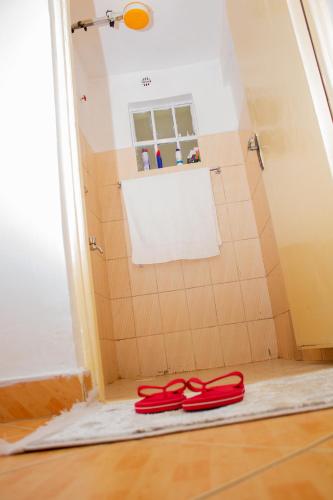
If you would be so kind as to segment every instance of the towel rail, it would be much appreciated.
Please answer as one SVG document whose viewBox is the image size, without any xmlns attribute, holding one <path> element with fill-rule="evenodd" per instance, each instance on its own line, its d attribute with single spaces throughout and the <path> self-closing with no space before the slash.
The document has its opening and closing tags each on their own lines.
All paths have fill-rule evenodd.
<svg viewBox="0 0 333 500">
<path fill-rule="evenodd" d="M 215 172 L 217 174 L 221 174 L 221 168 L 223 167 L 216 167 L 208 169 L 212 172 Z M 118 182 L 118 187 L 121 188 L 121 182 Z"/>
</svg>

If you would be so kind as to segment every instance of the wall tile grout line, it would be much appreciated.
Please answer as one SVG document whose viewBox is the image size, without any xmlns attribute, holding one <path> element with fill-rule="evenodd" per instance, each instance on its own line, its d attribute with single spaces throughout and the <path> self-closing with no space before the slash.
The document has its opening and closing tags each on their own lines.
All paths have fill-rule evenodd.
<svg viewBox="0 0 333 500">
<path fill-rule="evenodd" d="M 161 335 L 170 335 L 184 332 L 193 331 L 199 331 L 203 329 L 212 329 L 217 327 L 230 326 L 235 325 L 244 324 L 248 325 L 248 323 L 259 322 L 264 322 L 268 320 L 274 320 L 274 317 L 267 318 L 262 318 L 258 319 L 250 320 L 239 321 L 231 323 L 217 323 L 217 325 L 204 327 L 183 329 L 175 331 L 164 331 L 160 333 L 156 333 L 152 334 L 129 337 L 111 339 L 107 338 L 106 340 L 110 340 L 119 341 L 147 337 L 155 337 Z M 284 312 L 280 314 L 284 314 L 289 311 Z"/>
<path fill-rule="evenodd" d="M 110 300 L 114 300 L 139 297 L 148 295 L 161 294 L 183 290 L 189 290 L 201 288 L 208 286 L 222 285 L 226 284 L 237 283 L 248 281 L 252 281 L 260 279 L 265 279 L 266 277 L 265 275 L 261 275 L 255 277 L 240 279 L 236 281 L 225 281 L 213 282 L 209 284 L 195 286 L 189 287 L 185 287 L 181 289 L 173 289 L 160 292 L 158 291 L 144 293 L 140 294 L 132 295 L 125 295 L 114 297 L 106 297 L 99 293 L 99 294 L 106 298 L 109 298 Z M 259 320 L 263 318 L 258 318 Z"/>
<path fill-rule="evenodd" d="M 258 177 L 254 186 L 252 190 L 252 192 L 250 192 L 251 198 L 251 200 L 252 202 L 256 191 L 259 184 L 262 179 L 262 175 L 261 172 L 259 176 L 258 174 Z"/>
<path fill-rule="evenodd" d="M 253 236 L 251 237 L 239 239 L 226 240 L 222 242 L 222 246 L 227 243 L 231 243 L 231 242 L 235 243 L 240 242 L 252 240 L 260 240 L 260 236 Z M 104 260 L 109 261 L 114 261 L 131 257 L 131 255 L 123 255 L 123 256 L 107 258 Z M 165 262 L 154 264 L 142 264 L 143 267 L 147 266 L 168 264 L 170 262 L 175 262 L 173 261 L 167 261 L 169 262 Z M 121 219 L 123 220 L 113 221 L 109 221 L 112 222 L 120 222 L 126 219 Z M 183 262 L 183 260 L 178 260 L 180 261 L 174 261 L 177 262 Z M 210 260 L 211 257 L 206 258 Z M 247 201 L 251 201 L 249 200 L 244 200 Z M 197 259 L 192 259 L 195 260 L 199 260 Z"/>
<path fill-rule="evenodd" d="M 216 326 L 218 329 L 219 336 L 220 342 L 220 347 L 222 355 L 223 365 L 223 367 L 226 366 L 225 362 L 225 358 L 223 342 L 221 332 L 221 328 L 219 328 L 223 325 L 219 325 L 218 316 L 218 312 L 214 287 L 215 284 L 213 283 L 211 284 L 213 291 L 213 297 L 215 309 L 216 319 L 217 324 Z M 209 265 L 209 272 L 212 279 L 212 275 L 211 270 Z M 192 334 L 192 329 L 191 331 L 191 336 Z"/>
<path fill-rule="evenodd" d="M 128 220 L 125 216 L 121 218 L 113 218 L 103 219 L 91 210 L 89 210 L 98 220 L 101 224 L 109 224 L 115 222 L 123 222 Z M 216 207 L 223 206 L 228 206 L 248 202 L 252 203 L 252 201 L 253 201 L 251 197 L 247 197 L 236 201 L 227 201 L 223 203 L 215 203 Z M 258 236 L 254 237 L 238 239 L 232 240 L 235 241 L 241 241 L 251 239 L 260 238 L 261 235 L 270 218 L 269 217 L 265 223 L 261 231 L 260 236 L 258 232 Z M 114 260 L 117 258 L 110 258 L 112 259 L 107 259 L 110 260 Z"/>
<path fill-rule="evenodd" d="M 261 237 L 265 229 L 270 221 L 272 220 L 271 215 L 269 215 L 268 219 L 266 221 L 263 226 L 261 231 L 260 234 L 258 232 L 259 236 L 259 239 L 261 239 Z M 275 234 L 274 235 L 275 237 Z"/>
<path fill-rule="evenodd" d="M 232 490 L 232 488 L 269 470 L 298 456 L 304 453 L 333 438 L 333 432 L 312 442 L 308 445 L 292 452 L 279 459 L 273 461 L 263 466 L 257 468 L 233 480 L 227 482 L 218 487 L 214 488 L 203 493 L 193 498 L 193 500 L 202 500 L 210 498 L 220 493 L 228 490 Z"/>
<path fill-rule="evenodd" d="M 280 262 L 277 262 L 274 266 L 269 272 L 270 273 L 266 273 L 267 278 L 279 265 L 280 267 Z"/>
<path fill-rule="evenodd" d="M 254 362 L 253 357 L 253 347 L 251 342 L 250 333 L 249 335 L 248 321 L 246 317 L 246 313 L 245 300 L 240 278 L 240 272 L 237 261 L 237 257 L 236 260 L 236 264 L 239 281 L 240 294 L 241 294 L 244 317 L 245 321 L 244 322 L 246 325 L 247 336 L 250 349 L 251 358 L 251 362 Z M 234 253 L 236 253 L 235 250 L 235 245 L 233 241 L 232 245 L 233 244 Z"/>
<path fill-rule="evenodd" d="M 253 189 L 251 197 L 252 201 L 254 198 L 259 185 L 262 180 L 262 175 L 263 174 L 259 175 L 255 186 Z"/>
<path fill-rule="evenodd" d="M 159 293 L 157 292 L 158 297 L 159 313 L 160 311 L 161 325 L 162 331 L 160 335 L 162 335 L 162 341 L 164 352 L 166 364 L 166 369 L 168 373 L 169 371 L 169 361 L 166 347 L 166 343 L 165 334 L 163 331 L 163 322 L 161 309 L 161 305 Z M 156 267 L 155 269 L 156 287 L 158 291 L 158 281 L 156 273 Z"/>
<path fill-rule="evenodd" d="M 96 295 L 103 298 L 107 300 L 110 300 L 110 297 L 102 294 L 99 292 L 95 291 L 94 294 L 95 295 Z"/>
</svg>

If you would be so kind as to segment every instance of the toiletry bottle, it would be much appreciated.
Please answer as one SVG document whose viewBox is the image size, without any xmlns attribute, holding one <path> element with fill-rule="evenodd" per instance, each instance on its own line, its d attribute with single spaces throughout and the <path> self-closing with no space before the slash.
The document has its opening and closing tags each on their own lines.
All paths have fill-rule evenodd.
<svg viewBox="0 0 333 500">
<path fill-rule="evenodd" d="M 183 164 L 182 155 L 180 150 L 177 146 L 176 151 L 176 165 L 181 165 Z"/>
<path fill-rule="evenodd" d="M 188 159 L 188 163 L 194 163 L 195 161 L 195 153 L 194 149 L 192 149 L 189 154 Z"/>
<path fill-rule="evenodd" d="M 142 158 L 144 171 L 146 171 L 150 169 L 150 164 L 148 150 L 146 149 L 142 149 Z"/>
<path fill-rule="evenodd" d="M 191 158 L 192 154 L 191 156 L 192 151 L 193 150 L 191 150 L 188 155 L 187 158 L 187 164 L 190 164 L 191 162 Z"/>
<path fill-rule="evenodd" d="M 157 149 L 156 154 L 157 169 L 158 168 L 163 168 L 163 163 L 160 151 L 161 150 Z"/>
<path fill-rule="evenodd" d="M 195 162 L 199 162 L 201 161 L 199 147 L 195 147 L 194 149 L 195 153 Z"/>
</svg>

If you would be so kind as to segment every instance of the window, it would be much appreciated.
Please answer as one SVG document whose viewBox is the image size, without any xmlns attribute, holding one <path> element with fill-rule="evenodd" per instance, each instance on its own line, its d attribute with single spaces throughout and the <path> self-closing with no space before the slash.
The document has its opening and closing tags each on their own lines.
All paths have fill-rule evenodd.
<svg viewBox="0 0 333 500">
<path fill-rule="evenodd" d="M 142 149 L 147 151 L 151 170 L 157 168 L 156 152 L 159 149 L 163 167 L 170 167 L 176 165 L 176 149 L 181 150 L 177 157 L 186 164 L 191 153 L 194 154 L 194 148 L 198 148 L 197 133 L 194 119 L 193 104 L 191 96 L 183 96 L 170 99 L 142 103 L 138 103 L 130 105 L 130 110 L 133 139 L 133 143 L 136 149 L 137 163 L 139 172 L 144 170 Z M 192 161 L 199 161 L 198 155 L 193 154 Z"/>
</svg>

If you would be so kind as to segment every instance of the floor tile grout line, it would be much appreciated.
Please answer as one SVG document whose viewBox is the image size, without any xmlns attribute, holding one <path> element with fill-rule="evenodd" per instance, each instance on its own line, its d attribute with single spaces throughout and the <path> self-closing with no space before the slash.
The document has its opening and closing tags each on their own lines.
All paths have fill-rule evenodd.
<svg viewBox="0 0 333 500">
<path fill-rule="evenodd" d="M 11 420 L 7 422 L 1 422 L 0 424 L 0 428 L 1 430 L 1 426 L 5 426 L 9 425 L 9 426 L 26 430 L 34 431 L 37 428 L 49 422 L 49 420 L 53 418 L 55 415 L 51 413 L 50 414 L 41 416 Z M 24 424 L 24 422 L 32 422 L 30 423 L 34 425 L 33 426 Z M 20 423 L 23 422 L 23 424 Z"/>
<path fill-rule="evenodd" d="M 294 452 L 303 449 L 296 446 L 263 445 L 257 444 L 249 445 L 251 444 L 236 444 L 228 443 L 228 444 L 220 442 L 219 443 L 215 442 L 213 443 L 209 442 L 201 441 L 190 442 L 182 441 L 182 446 L 190 446 L 197 445 L 202 446 L 223 447 L 232 449 L 237 448 L 265 450 L 270 450 L 274 449 L 274 450 Z M 168 440 L 168 444 L 178 444 L 180 441 L 172 440 Z M 320 448 L 321 451 L 324 450 L 326 451 L 326 448 Z M 204 427 L 202 430 L 205 431 Z M 328 450 L 331 452 L 333 450 Z"/>
<path fill-rule="evenodd" d="M 215 447 L 222 448 L 224 447 L 230 449 L 240 448 L 247 449 L 269 450 L 288 451 L 291 453 L 298 451 L 304 447 L 300 448 L 296 446 L 284 446 L 272 445 L 274 446 L 254 444 L 253 445 L 245 444 L 235 444 L 215 443 L 200 441 L 191 442 L 189 441 L 178 441 L 174 439 L 166 440 L 165 439 L 165 443 L 159 443 L 158 446 L 171 445 L 179 444 L 181 442 L 182 446 L 188 446 L 190 447 L 194 445 L 203 446 Z M 320 452 L 324 450 L 326 453 L 326 448 L 320 448 Z M 162 437 L 163 436 L 155 436 L 155 438 Z M 170 434 L 164 436 L 164 437 L 171 436 Z M 333 452 L 333 450 L 328 450 L 329 452 Z M 202 431 L 207 430 L 203 428 Z M 200 431 L 200 429 L 197 430 Z"/>
<path fill-rule="evenodd" d="M 316 447 L 316 441 L 307 446 L 296 450 L 292 453 L 261 468 L 256 469 L 250 473 L 243 476 L 228 483 L 215 490 L 207 492 L 208 496 L 203 496 L 195 497 L 196 500 L 208 497 L 226 489 L 225 486 L 232 487 L 241 482 L 280 463 L 285 461 L 290 458 L 292 458 L 313 447 Z M 63 453 L 56 456 L 48 457 L 43 460 L 39 459 L 35 462 L 32 462 L 9 468 L 8 470 L 0 471 L 0 477 L 18 470 L 41 465 L 45 463 L 63 458 Z M 253 445 L 236 445 L 231 444 L 227 445 L 224 443 L 217 443 L 213 446 L 232 448 L 240 448 L 273 449 L 281 451 L 291 448 L 275 446 Z M 81 447 L 72 449 L 69 453 L 67 448 L 59 449 L 54 451 L 60 451 L 66 453 L 66 457 L 71 456 L 77 452 Z M 193 444 L 201 446 L 205 445 L 206 446 L 211 445 L 211 443 L 203 442 L 198 442 L 192 443 L 188 442 L 184 442 L 183 445 L 193 446 Z M 166 446 L 172 444 L 179 444 L 179 442 L 169 440 L 166 442 L 158 443 L 158 446 Z M 318 442 L 324 442 L 333 437 L 333 432 L 332 434 L 324 438 L 319 439 Z M 320 452 L 325 452 L 332 453 L 333 451 L 325 448 L 320 448 Z M 90 452 L 91 447 L 89 446 L 84 447 L 84 451 Z M 108 443 L 104 443 L 103 444 L 108 445 Z"/>
<path fill-rule="evenodd" d="M 10 421 L 5 423 L 0 424 L 0 431 L 1 429 L 1 425 L 8 426 L 9 426 L 16 429 L 17 430 L 25 430 L 33 432 L 35 429 L 35 428 L 19 425 L 21 424 L 11 423 Z M 47 418 L 52 418 L 53 415 L 49 415 L 48 417 L 44 417 Z M 43 425 L 42 423 L 41 425 Z"/>
<path fill-rule="evenodd" d="M 207 491 L 197 496 L 193 497 L 193 500 L 204 500 L 212 497 L 217 494 L 230 489 L 250 479 L 255 477 L 264 472 L 265 472 L 302 454 L 333 438 L 333 433 L 331 433 L 314 441 L 310 443 L 306 446 L 299 449 L 263 466 L 257 468 L 233 480 L 227 482 L 213 489 Z"/>
<path fill-rule="evenodd" d="M 68 453 L 65 452 L 69 448 L 64 448 L 56 450 L 63 452 L 56 456 L 46 457 L 41 457 L 34 462 L 34 461 L 20 465 L 15 466 L 11 467 L 7 470 L 0 471 L 0 478 L 5 475 L 15 472 L 19 470 L 46 464 L 47 463 L 58 460 L 64 458 L 65 453 L 66 457 L 71 456 L 76 452 L 76 449 Z M 7 458 L 22 456 L 26 455 L 25 453 L 20 455 L 12 455 Z M 47 451 L 46 449 L 42 451 Z M 5 458 L 7 457 L 2 457 Z"/>
</svg>

